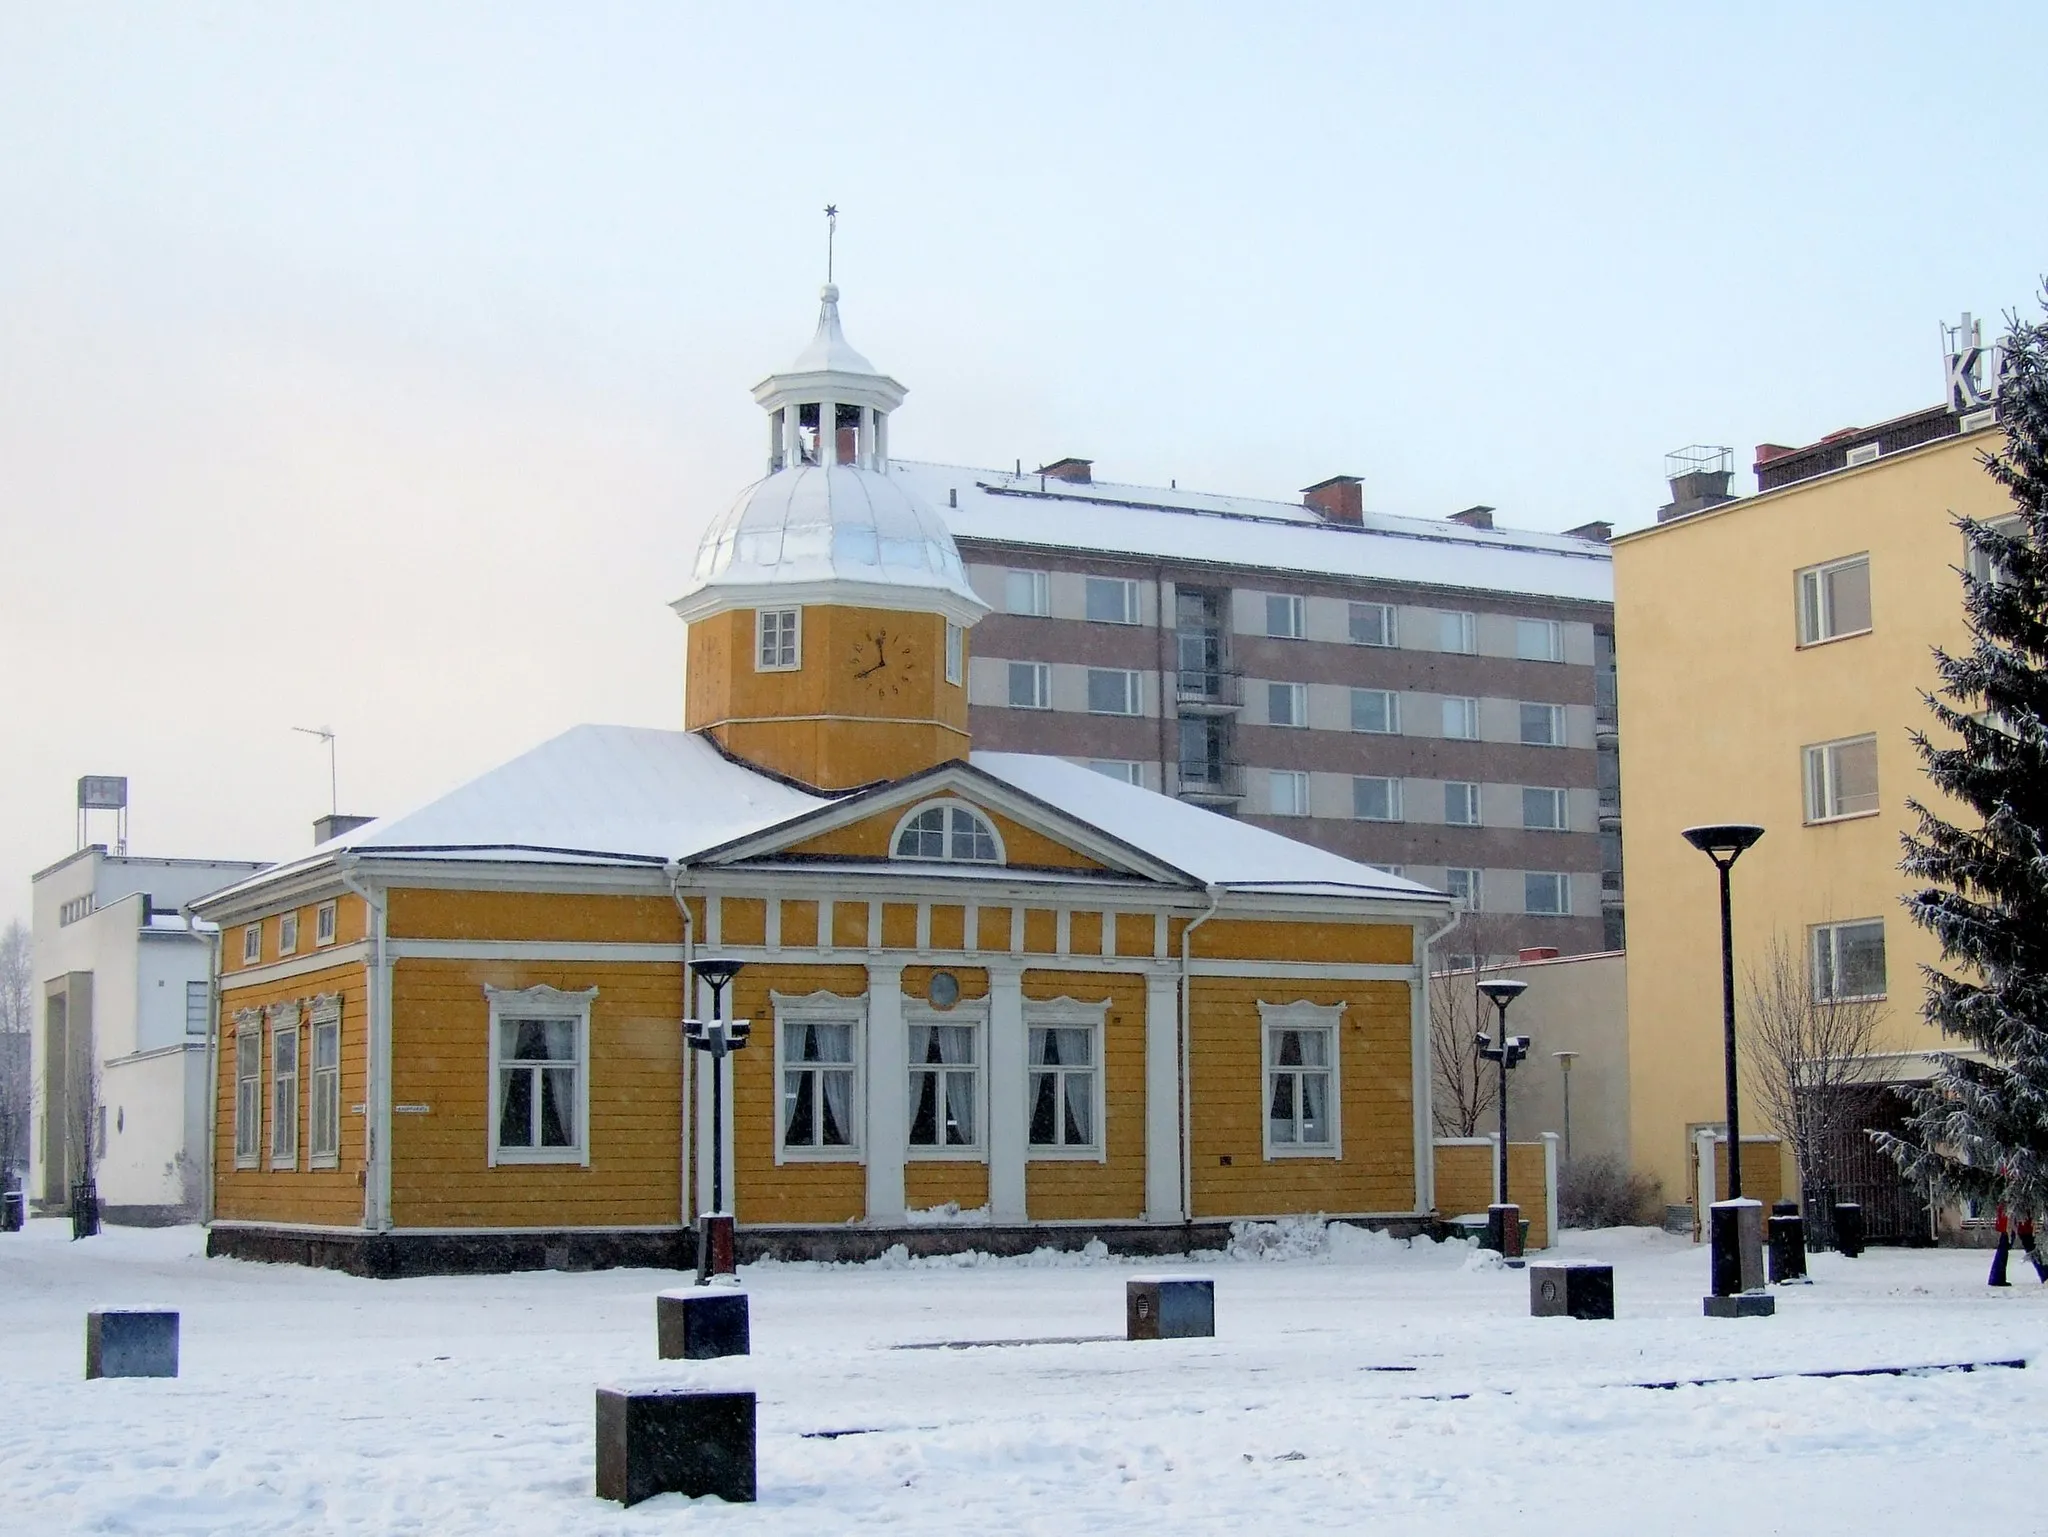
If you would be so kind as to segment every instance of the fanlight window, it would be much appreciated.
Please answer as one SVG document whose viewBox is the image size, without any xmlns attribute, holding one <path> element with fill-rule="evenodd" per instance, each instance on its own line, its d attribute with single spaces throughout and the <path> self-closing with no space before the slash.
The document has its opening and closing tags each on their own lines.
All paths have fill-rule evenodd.
<svg viewBox="0 0 2048 1537">
<path fill-rule="evenodd" d="M 992 826 L 971 808 L 957 803 L 941 803 L 919 809 L 899 826 L 893 849 L 895 858 L 935 861 L 1001 863 L 1000 847 Z"/>
</svg>

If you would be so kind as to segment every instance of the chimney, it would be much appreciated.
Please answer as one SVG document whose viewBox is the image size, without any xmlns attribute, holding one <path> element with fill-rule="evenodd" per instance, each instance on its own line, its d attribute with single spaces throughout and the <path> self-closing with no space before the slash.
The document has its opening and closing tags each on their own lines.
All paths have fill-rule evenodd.
<svg viewBox="0 0 2048 1537">
<path fill-rule="evenodd" d="M 1768 463 L 1797 451 L 1794 447 L 1774 443 L 1758 444 L 1755 449 L 1753 467 L 1759 470 Z"/>
<path fill-rule="evenodd" d="M 1610 521 L 1594 520 L 1564 531 L 1564 537 L 1577 538 L 1591 542 L 1606 543 L 1611 541 L 1613 525 Z"/>
<path fill-rule="evenodd" d="M 1036 473 L 1047 478 L 1075 484 L 1092 484 L 1092 461 L 1084 458 L 1066 457 L 1041 466 Z"/>
<path fill-rule="evenodd" d="M 1494 528 L 1493 512 L 1497 509 L 1481 503 L 1448 516 L 1448 520 L 1473 529 L 1490 530 Z"/>
<path fill-rule="evenodd" d="M 1358 477 L 1339 475 L 1315 484 L 1303 490 L 1304 505 L 1319 514 L 1326 523 L 1351 527 L 1363 527 L 1362 482 Z"/>
<path fill-rule="evenodd" d="M 1657 519 L 1660 523 L 1733 501 L 1729 488 L 1732 477 L 1733 452 L 1731 447 L 1695 444 L 1665 455 L 1665 472 L 1673 500 L 1658 510 Z"/>
<path fill-rule="evenodd" d="M 1553 946 L 1534 946 L 1519 949 L 1518 958 L 1520 962 L 1531 962 L 1559 958 L 1560 950 Z"/>
<path fill-rule="evenodd" d="M 318 817 L 313 825 L 316 846 L 324 844 L 377 819 L 371 817 L 335 813 Z"/>
</svg>

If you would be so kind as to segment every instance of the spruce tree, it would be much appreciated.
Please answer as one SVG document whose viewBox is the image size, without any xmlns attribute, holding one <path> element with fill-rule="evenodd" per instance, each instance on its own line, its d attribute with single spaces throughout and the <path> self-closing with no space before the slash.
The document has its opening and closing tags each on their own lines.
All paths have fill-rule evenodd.
<svg viewBox="0 0 2048 1537">
<path fill-rule="evenodd" d="M 1908 801 L 1918 829 L 1904 838 L 1903 872 L 1924 885 L 1905 899 L 1912 918 L 1940 940 L 1943 964 L 1925 968 L 1924 1016 L 1964 1049 L 1940 1053 L 1934 1077 L 1911 1093 L 1913 1112 L 1902 1137 L 1880 1139 L 1907 1174 L 1939 1190 L 2034 1212 L 2048 1205 L 2048 323 L 2025 325 L 2011 321 L 1998 406 L 2006 443 L 1983 467 L 2011 497 L 2016 522 L 1956 519 L 1977 559 L 1961 578 L 1971 643 L 1961 655 L 1935 651 L 1941 695 L 1924 695 L 1942 740 L 1917 731 L 1911 737 L 1929 778 L 1948 802 Z M 1969 815 L 1949 821 L 1957 806 Z"/>
</svg>

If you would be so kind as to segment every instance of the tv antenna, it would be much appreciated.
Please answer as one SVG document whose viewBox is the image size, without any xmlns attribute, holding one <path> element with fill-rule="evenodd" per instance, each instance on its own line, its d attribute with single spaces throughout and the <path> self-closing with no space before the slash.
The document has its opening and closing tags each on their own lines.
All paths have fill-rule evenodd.
<svg viewBox="0 0 2048 1537">
<path fill-rule="evenodd" d="M 291 729 L 295 732 L 316 737 L 327 746 L 330 762 L 330 814 L 338 814 L 338 782 L 336 764 L 336 732 L 330 727 L 309 728 L 296 726 Z"/>
</svg>

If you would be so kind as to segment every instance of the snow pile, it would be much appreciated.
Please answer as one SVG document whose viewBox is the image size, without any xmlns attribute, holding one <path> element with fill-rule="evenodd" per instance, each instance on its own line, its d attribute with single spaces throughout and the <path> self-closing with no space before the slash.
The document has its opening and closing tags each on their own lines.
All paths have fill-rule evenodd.
<svg viewBox="0 0 2048 1537">
<path fill-rule="evenodd" d="M 1237 1261 L 1304 1262 L 1368 1264 L 1392 1261 L 1413 1251 L 1413 1241 L 1339 1222 L 1330 1222 L 1320 1215 L 1288 1216 L 1270 1221 L 1237 1221 L 1231 1225 L 1232 1238 L 1219 1257 Z"/>
<path fill-rule="evenodd" d="M 893 1245 L 875 1260 L 866 1263 L 866 1268 L 886 1271 L 1003 1269 L 1010 1268 L 1031 1270 L 1084 1268 L 1109 1263 L 1113 1257 L 1101 1239 L 1090 1240 L 1078 1252 L 1041 1247 L 1022 1255 L 1004 1257 L 976 1249 L 958 1253 L 912 1256 L 904 1244 Z"/>
<path fill-rule="evenodd" d="M 987 1203 L 975 1208 L 963 1209 L 957 1201 L 950 1201 L 928 1208 L 913 1208 L 905 1212 L 905 1223 L 910 1226 L 975 1224 L 986 1225 L 991 1222 L 991 1210 Z"/>
</svg>

